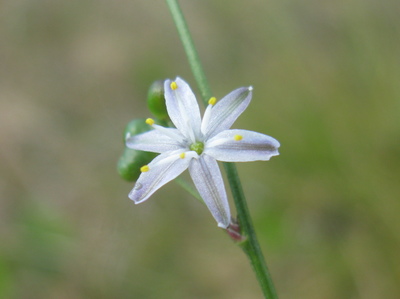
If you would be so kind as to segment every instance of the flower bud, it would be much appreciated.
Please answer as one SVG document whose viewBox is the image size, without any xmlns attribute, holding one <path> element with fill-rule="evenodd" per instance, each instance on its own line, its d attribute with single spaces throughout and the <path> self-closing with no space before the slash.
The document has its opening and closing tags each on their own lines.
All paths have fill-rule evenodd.
<svg viewBox="0 0 400 299">
<path fill-rule="evenodd" d="M 147 165 L 157 154 L 153 153 L 131 149 L 125 146 L 124 152 L 118 161 L 117 165 L 117 169 L 120 176 L 124 179 L 128 181 L 135 181 L 139 176 L 141 172 L 140 169 L 143 165 Z M 135 119 L 128 123 L 124 131 L 124 137 L 123 139 L 124 143 L 128 137 L 140 134 L 148 131 L 152 128 L 147 124 L 146 125 L 145 119 Z"/>
<path fill-rule="evenodd" d="M 118 172 L 121 177 L 122 178 L 127 181 L 136 181 L 141 173 L 140 169 L 143 165 L 147 165 L 156 155 L 155 153 L 145 152 L 127 148 L 125 148 L 123 153 L 118 162 L 117 167 Z"/>
<path fill-rule="evenodd" d="M 164 80 L 160 80 L 153 82 L 148 91 L 147 102 L 148 108 L 153 115 L 158 119 L 163 120 L 168 120 L 169 116 L 167 111 L 166 106 L 164 94 Z"/>
</svg>

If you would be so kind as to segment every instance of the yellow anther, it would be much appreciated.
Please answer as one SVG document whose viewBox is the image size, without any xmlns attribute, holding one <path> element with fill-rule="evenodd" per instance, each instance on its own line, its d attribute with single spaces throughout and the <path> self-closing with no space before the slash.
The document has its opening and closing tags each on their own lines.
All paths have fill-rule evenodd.
<svg viewBox="0 0 400 299">
<path fill-rule="evenodd" d="M 215 97 L 211 97 L 208 102 L 209 105 L 215 105 L 215 104 L 217 100 Z"/>
<path fill-rule="evenodd" d="M 141 167 L 140 170 L 142 172 L 148 172 L 150 169 L 148 165 L 145 165 Z"/>
<path fill-rule="evenodd" d="M 234 135 L 234 139 L 235 141 L 239 141 L 243 139 L 243 136 L 239 135 Z"/>
<path fill-rule="evenodd" d="M 151 126 L 156 122 L 151 118 L 147 118 L 145 122 L 147 122 L 145 123 Z"/>
<path fill-rule="evenodd" d="M 170 85 L 170 86 L 172 90 L 176 90 L 178 87 L 175 81 L 173 81 Z"/>
<path fill-rule="evenodd" d="M 186 155 L 184 152 L 179 155 L 181 159 L 184 159 Z"/>
</svg>

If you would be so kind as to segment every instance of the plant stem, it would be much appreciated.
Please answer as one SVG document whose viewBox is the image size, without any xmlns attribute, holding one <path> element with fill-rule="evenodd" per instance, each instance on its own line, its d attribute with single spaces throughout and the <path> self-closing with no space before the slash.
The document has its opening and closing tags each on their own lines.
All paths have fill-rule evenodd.
<svg viewBox="0 0 400 299">
<path fill-rule="evenodd" d="M 270 275 L 263 256 L 252 222 L 236 167 L 233 163 L 223 163 L 231 189 L 237 211 L 241 234 L 244 238 L 244 241 L 238 243 L 249 259 L 260 285 L 265 298 L 272 299 L 278 299 L 277 295 Z M 211 96 L 211 91 L 209 86 L 198 55 L 192 39 L 186 22 L 177 0 L 166 0 L 169 7 L 183 45 L 190 65 L 196 81 L 199 87 L 205 105 Z"/>
<path fill-rule="evenodd" d="M 191 36 L 186 22 L 182 12 L 178 3 L 176 0 L 166 0 L 170 10 L 177 29 L 186 54 L 193 74 L 198 85 L 201 95 L 203 102 L 207 106 L 209 100 L 212 95 L 210 88 L 202 67 L 198 54 Z"/>
<path fill-rule="evenodd" d="M 274 286 L 273 282 L 264 259 L 255 231 L 247 205 L 245 197 L 237 171 L 236 167 L 234 163 L 223 163 L 232 192 L 238 216 L 239 223 L 241 231 L 241 234 L 247 238 L 239 244 L 248 257 L 254 270 L 265 297 L 273 299 L 278 298 Z"/>
</svg>

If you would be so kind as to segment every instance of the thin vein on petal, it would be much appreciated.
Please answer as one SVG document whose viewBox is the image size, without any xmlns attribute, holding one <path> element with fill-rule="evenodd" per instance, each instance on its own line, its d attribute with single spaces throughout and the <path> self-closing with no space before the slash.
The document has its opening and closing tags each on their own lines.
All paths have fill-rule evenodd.
<svg viewBox="0 0 400 299">
<path fill-rule="evenodd" d="M 191 161 L 189 168 L 190 174 L 199 192 L 210 211 L 218 223 L 219 226 L 225 228 L 229 226 L 230 220 L 230 212 L 223 181 L 217 162 L 213 158 L 203 154 L 199 159 Z"/>
</svg>

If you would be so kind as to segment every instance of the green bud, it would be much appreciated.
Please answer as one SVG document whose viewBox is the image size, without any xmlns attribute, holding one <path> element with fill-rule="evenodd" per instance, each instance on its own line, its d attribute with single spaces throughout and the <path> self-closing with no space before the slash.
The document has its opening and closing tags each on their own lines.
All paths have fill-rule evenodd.
<svg viewBox="0 0 400 299">
<path fill-rule="evenodd" d="M 153 82 L 148 91 L 147 104 L 150 111 L 157 119 L 164 120 L 168 120 L 169 117 L 167 112 L 164 94 L 164 80 L 160 80 Z"/>
<path fill-rule="evenodd" d="M 131 149 L 125 146 L 124 151 L 117 164 L 117 169 L 120 176 L 124 179 L 128 181 L 136 181 L 140 174 L 140 169 L 143 165 L 147 165 L 158 154 L 148 152 Z M 123 140 L 124 144 L 127 136 L 132 136 L 140 134 L 149 131 L 152 127 L 145 123 L 145 119 L 135 119 L 128 123 L 124 131 Z"/>
<path fill-rule="evenodd" d="M 125 180 L 130 181 L 136 181 L 141 173 L 140 168 L 145 165 L 149 164 L 154 158 L 157 154 L 143 151 L 140 151 L 128 148 L 125 148 L 123 154 L 120 158 L 117 165 L 117 169 L 120 176 Z"/>
</svg>

